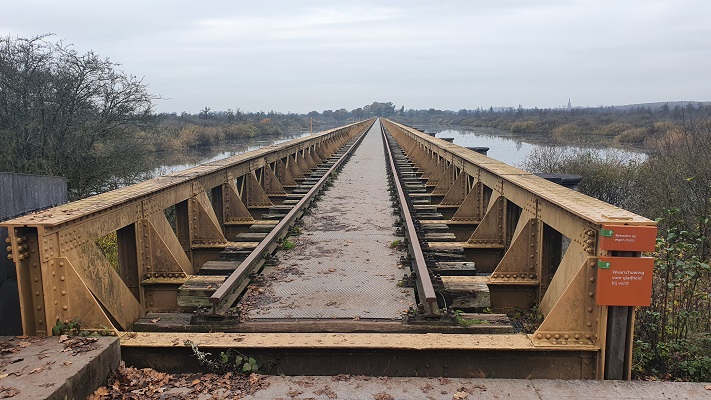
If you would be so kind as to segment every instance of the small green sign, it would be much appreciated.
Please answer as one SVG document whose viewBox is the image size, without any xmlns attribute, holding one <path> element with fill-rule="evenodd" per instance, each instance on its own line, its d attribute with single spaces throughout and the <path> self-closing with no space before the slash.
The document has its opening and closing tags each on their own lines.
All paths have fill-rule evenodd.
<svg viewBox="0 0 711 400">
<path fill-rule="evenodd" d="M 611 267 L 611 263 L 609 262 L 598 261 L 598 267 L 602 269 L 609 269 Z"/>
<path fill-rule="evenodd" d="M 612 231 L 614 230 L 605 229 L 601 229 L 600 234 L 603 237 L 613 237 L 614 232 Z"/>
</svg>

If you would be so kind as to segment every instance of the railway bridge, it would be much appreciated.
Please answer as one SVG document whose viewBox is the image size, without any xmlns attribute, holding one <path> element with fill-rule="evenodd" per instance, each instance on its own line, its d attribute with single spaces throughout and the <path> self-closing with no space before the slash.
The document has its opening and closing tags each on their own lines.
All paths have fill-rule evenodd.
<svg viewBox="0 0 711 400">
<path fill-rule="evenodd" d="M 8 254 L 16 265 L 24 334 L 49 335 L 76 322 L 85 330 L 119 334 L 126 363 L 168 370 L 184 369 L 194 347 L 201 349 L 234 349 L 276 366 L 284 374 L 365 374 L 370 375 L 590 379 L 629 379 L 635 306 L 649 303 L 653 260 L 642 253 L 654 250 L 656 223 L 457 145 L 387 119 L 370 119 L 188 169 L 1 223 L 9 229 Z"/>
</svg>

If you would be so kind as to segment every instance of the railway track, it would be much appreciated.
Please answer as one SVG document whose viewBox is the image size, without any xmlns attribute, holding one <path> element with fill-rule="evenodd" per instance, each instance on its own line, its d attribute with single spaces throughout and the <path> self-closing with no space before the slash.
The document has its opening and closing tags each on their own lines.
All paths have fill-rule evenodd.
<svg viewBox="0 0 711 400">
<path fill-rule="evenodd" d="M 359 374 L 405 376 L 464 376 L 622 379 L 630 374 L 630 341 L 634 319 L 632 306 L 646 300 L 641 296 L 632 304 L 597 293 L 607 288 L 598 273 L 598 265 L 647 268 L 654 261 L 642 254 L 654 245 L 655 222 L 565 188 L 534 175 L 389 120 L 366 120 L 211 163 L 1 223 L 8 229 L 8 254 L 16 266 L 24 332 L 28 335 L 51 335 L 54 327 L 80 320 L 83 329 L 114 332 L 121 337 L 122 355 L 128 364 L 185 372 L 187 364 L 196 366 L 191 343 L 214 352 L 232 349 L 277 363 L 284 374 Z M 530 318 L 525 333 L 503 313 L 518 308 Z M 641 239 L 625 247 L 606 239 L 610 232 L 621 232 Z M 112 254 L 99 245 L 114 237 L 116 245 Z"/>
<path fill-rule="evenodd" d="M 489 304 L 474 298 L 487 296 L 486 285 L 471 274 L 475 271 L 471 262 L 459 261 L 456 253 L 436 255 L 425 251 L 429 244 L 420 218 L 434 217 L 427 207 L 428 199 L 411 195 L 427 193 L 422 174 L 407 158 L 392 136 L 377 120 L 371 128 L 351 140 L 331 156 L 318 165 L 285 196 L 282 203 L 270 209 L 246 232 L 236 235 L 237 240 L 261 240 L 256 246 L 226 247 L 218 261 L 208 261 L 178 289 L 178 310 L 172 312 L 150 313 L 133 325 L 136 331 L 249 332 L 437 332 L 510 333 L 513 328 L 504 314 L 469 313 L 487 308 Z M 304 217 L 316 221 L 330 216 L 303 216 L 330 206 L 335 211 L 329 215 L 338 222 L 334 229 L 302 224 Z M 353 156 L 362 165 L 353 168 L 354 180 L 335 178 Z M 439 273 L 455 274 L 470 281 L 444 287 Z M 368 182 L 355 175 L 362 174 L 363 164 L 372 164 Z M 359 190 L 363 207 L 349 211 Z M 448 303 L 453 297 L 468 298 L 454 309 Z M 346 246 L 355 240 L 357 249 L 343 254 Z M 326 253 L 306 253 L 308 248 L 326 248 Z M 451 238 L 453 234 L 439 230 L 437 238 Z M 311 242 L 294 244 L 300 236 Z M 298 250 L 287 249 L 286 244 L 300 246 Z M 376 159 L 378 151 L 383 153 L 384 162 Z M 366 147 L 357 152 L 367 136 Z M 339 191 L 343 194 L 329 197 L 329 193 Z M 361 253 L 372 253 L 371 257 L 363 258 Z M 321 242 L 314 241 L 314 237 L 325 237 Z M 387 203 L 375 211 L 377 203 Z M 338 251 L 341 257 L 331 256 Z M 292 254 L 302 252 L 299 258 Z"/>
</svg>

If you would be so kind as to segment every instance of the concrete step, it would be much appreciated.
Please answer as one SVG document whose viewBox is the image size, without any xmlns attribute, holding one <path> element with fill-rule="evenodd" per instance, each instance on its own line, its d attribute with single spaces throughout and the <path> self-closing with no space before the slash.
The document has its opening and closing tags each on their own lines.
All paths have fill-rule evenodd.
<svg viewBox="0 0 711 400">
<path fill-rule="evenodd" d="M 456 242 L 457 240 L 456 236 L 450 232 L 432 232 L 424 234 L 424 239 L 429 242 Z"/>
<path fill-rule="evenodd" d="M 417 212 L 416 214 L 416 218 L 424 220 L 435 220 L 444 219 L 443 214 L 439 213 Z"/>
<path fill-rule="evenodd" d="M 456 310 L 468 310 L 489 308 L 491 304 L 490 292 L 487 284 L 488 276 L 441 276 L 441 279 L 443 287 L 441 293 L 444 297 L 448 306 Z"/>
<path fill-rule="evenodd" d="M 249 230 L 253 233 L 267 233 L 269 232 L 276 226 L 277 222 L 273 221 L 260 221 L 260 223 L 251 225 Z"/>
<path fill-rule="evenodd" d="M 237 249 L 227 248 L 219 253 L 220 261 L 242 261 L 251 253 L 252 249 Z"/>
<path fill-rule="evenodd" d="M 212 305 L 209 300 L 210 296 L 219 288 L 226 278 L 226 276 L 214 275 L 193 275 L 182 285 L 177 289 L 177 303 L 179 308 L 186 311 L 190 310 L 194 310 L 200 307 L 211 307 Z"/>
<path fill-rule="evenodd" d="M 246 232 L 237 234 L 233 241 L 237 242 L 259 242 L 263 240 L 267 236 L 268 232 Z M 267 216 L 263 216 L 264 219 Z"/>
<path fill-rule="evenodd" d="M 241 263 L 240 261 L 206 261 L 203 265 L 199 270 L 199 275 L 228 275 L 235 271 Z"/>
</svg>

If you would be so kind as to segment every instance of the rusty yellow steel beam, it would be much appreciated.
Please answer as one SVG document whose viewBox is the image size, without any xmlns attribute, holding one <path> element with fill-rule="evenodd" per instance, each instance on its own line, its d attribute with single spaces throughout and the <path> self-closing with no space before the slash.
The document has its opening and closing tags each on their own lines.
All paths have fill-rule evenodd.
<svg viewBox="0 0 711 400">
<path fill-rule="evenodd" d="M 151 308 L 163 308 L 172 301 L 165 290 L 149 290 L 148 285 L 169 280 L 179 280 L 192 273 L 205 259 L 205 251 L 215 251 L 230 245 L 223 232 L 225 220 L 234 214 L 244 220 L 249 215 L 235 190 L 234 178 L 254 178 L 254 171 L 289 160 L 293 155 L 321 151 L 325 153 L 343 138 L 370 125 L 371 121 L 364 121 L 220 160 L 95 196 L 3 222 L 9 233 L 11 253 L 17 272 L 24 333 L 35 335 L 51 334 L 55 323 L 79 318 L 83 327 L 90 328 L 129 329 L 132 323 Z M 118 267 L 110 264 L 97 245 L 97 239 L 116 233 L 119 263 Z M 261 185 L 271 185 L 267 188 L 279 187 L 273 182 L 244 180 L 251 197 L 266 203 L 268 198 Z M 221 195 L 223 208 L 218 215 L 207 195 L 208 190 Z M 175 206 L 176 222 L 172 228 L 163 212 Z M 174 293 L 177 285 L 167 286 Z M 152 302 L 163 302 L 160 306 Z"/>
</svg>

